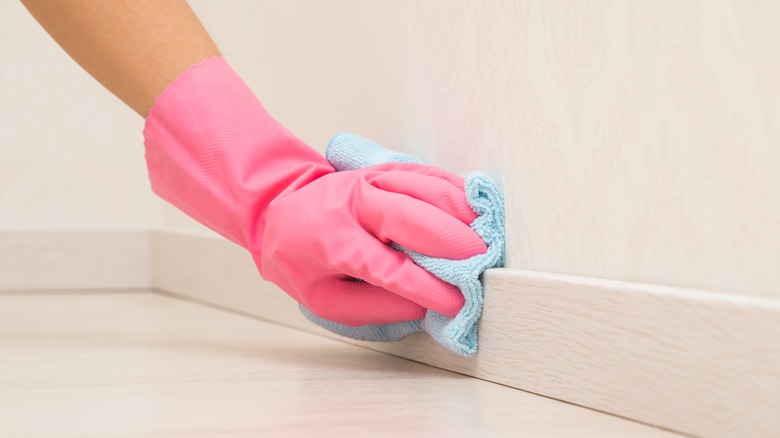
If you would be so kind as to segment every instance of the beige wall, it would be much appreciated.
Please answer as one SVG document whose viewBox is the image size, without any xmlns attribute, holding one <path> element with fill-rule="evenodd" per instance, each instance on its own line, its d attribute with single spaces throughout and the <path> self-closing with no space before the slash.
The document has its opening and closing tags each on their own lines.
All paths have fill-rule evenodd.
<svg viewBox="0 0 780 438">
<path fill-rule="evenodd" d="M 48 36 L 17 1 L 0 2 L 0 229 L 39 228 L 82 228 L 147 227 L 154 219 L 158 208 L 149 193 L 143 160 L 143 150 L 140 132 L 143 121 L 79 68 Z"/>
<path fill-rule="evenodd" d="M 393 1 L 340 0 L 212 2 L 193 2 L 231 61 L 247 79 L 272 112 L 306 140 L 320 146 L 337 130 L 357 131 L 387 145 L 416 153 L 430 162 L 458 172 L 486 169 L 503 180 L 508 200 L 509 267 L 780 296 L 780 130 L 780 3 L 752 1 L 581 1 L 415 0 Z"/>
<path fill-rule="evenodd" d="M 780 36 L 780 3 L 752 1 L 596 1 L 584 2 L 467 0 L 295 0 L 214 2 L 201 0 L 192 3 L 232 64 L 244 76 L 272 113 L 307 141 L 321 148 L 333 133 L 343 130 L 354 131 L 457 172 L 485 169 L 501 180 L 507 192 L 509 267 L 767 295 L 780 295 L 780 163 Z M 2 79 L 3 143 L 0 154 L 0 225 L 74 223 L 156 223 L 188 229 L 196 226 L 168 207 L 158 215 L 147 196 L 140 142 L 140 122 L 69 63 L 12 4 L 0 7 L 21 16 L 0 30 L 12 52 L 0 51 Z M 47 188 L 62 161 L 69 163 L 65 182 L 40 194 L 33 187 Z M 6 33 L 24 34 L 30 45 L 12 45 Z M 6 94 L 15 102 L 33 99 L 22 113 L 7 104 Z M 31 97 L 23 100 L 8 79 L 16 78 Z M 77 112 L 66 104 L 80 95 Z M 38 144 L 46 153 L 31 153 L 30 144 Z M 31 59 L 30 50 L 51 64 Z M 36 199 L 30 207 L 20 192 Z"/>
</svg>

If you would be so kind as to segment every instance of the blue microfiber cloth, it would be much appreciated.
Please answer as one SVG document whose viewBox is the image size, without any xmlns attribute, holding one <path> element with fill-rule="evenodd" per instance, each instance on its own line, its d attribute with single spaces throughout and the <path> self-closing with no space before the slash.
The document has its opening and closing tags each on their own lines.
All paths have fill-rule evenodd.
<svg viewBox="0 0 780 438">
<path fill-rule="evenodd" d="M 468 203 L 478 216 L 470 226 L 487 244 L 488 252 L 463 260 L 452 260 L 429 257 L 392 243 L 393 248 L 407 253 L 414 262 L 442 280 L 458 287 L 464 295 L 465 303 L 461 311 L 453 319 L 429 310 L 424 319 L 408 322 L 351 327 L 320 318 L 301 306 L 301 310 L 308 319 L 333 332 L 350 338 L 367 341 L 397 341 L 417 331 L 425 331 L 443 346 L 461 356 L 473 356 L 477 350 L 477 325 L 483 305 L 483 289 L 479 277 L 486 269 L 503 266 L 505 252 L 504 199 L 499 186 L 486 174 L 475 172 L 465 176 L 465 192 Z M 333 137 L 327 146 L 326 157 L 337 171 L 351 170 L 388 162 L 399 162 L 422 163 L 417 158 L 410 155 L 391 151 L 369 140 L 354 134 L 342 133 Z"/>
</svg>

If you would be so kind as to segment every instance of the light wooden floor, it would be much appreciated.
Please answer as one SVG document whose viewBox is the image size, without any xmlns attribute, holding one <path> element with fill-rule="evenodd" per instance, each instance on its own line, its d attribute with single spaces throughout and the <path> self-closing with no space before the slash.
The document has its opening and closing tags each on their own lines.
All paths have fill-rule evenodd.
<svg viewBox="0 0 780 438">
<path fill-rule="evenodd" d="M 637 437 L 673 436 L 668 432 L 590 410 L 467 377 L 272 324 L 154 293 L 90 293 L 0 294 L 0 436 L 15 437 L 104 437 L 123 436 L 134 437 L 311 436 L 322 437 L 379 436 L 430 437 L 559 436 Z"/>
</svg>

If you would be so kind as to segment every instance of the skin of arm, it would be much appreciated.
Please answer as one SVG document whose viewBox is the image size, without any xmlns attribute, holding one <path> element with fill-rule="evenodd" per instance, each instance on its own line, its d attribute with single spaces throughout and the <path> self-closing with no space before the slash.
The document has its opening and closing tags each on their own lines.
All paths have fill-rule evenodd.
<svg viewBox="0 0 780 438">
<path fill-rule="evenodd" d="M 182 0 L 22 0 L 23 4 L 50 35 L 75 61 L 106 88 L 140 115 L 145 118 L 155 99 L 169 83 L 190 66 L 205 58 L 220 54 L 218 49 L 186 1 Z"/>
</svg>

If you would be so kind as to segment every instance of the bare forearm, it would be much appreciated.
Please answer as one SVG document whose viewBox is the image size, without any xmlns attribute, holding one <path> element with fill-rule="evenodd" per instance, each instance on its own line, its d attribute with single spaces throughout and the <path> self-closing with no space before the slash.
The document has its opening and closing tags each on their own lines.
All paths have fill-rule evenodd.
<svg viewBox="0 0 780 438">
<path fill-rule="evenodd" d="M 109 90 L 139 114 L 145 117 L 155 98 L 180 73 L 199 60 L 219 53 L 218 49 L 186 2 L 182 0 L 71 0 L 21 0 L 25 6 L 45 29 L 73 59 Z"/>
</svg>

